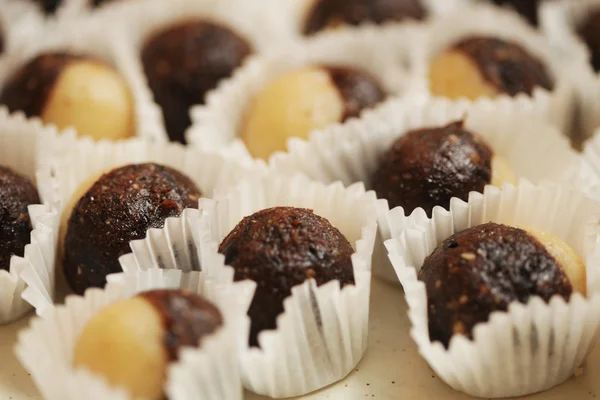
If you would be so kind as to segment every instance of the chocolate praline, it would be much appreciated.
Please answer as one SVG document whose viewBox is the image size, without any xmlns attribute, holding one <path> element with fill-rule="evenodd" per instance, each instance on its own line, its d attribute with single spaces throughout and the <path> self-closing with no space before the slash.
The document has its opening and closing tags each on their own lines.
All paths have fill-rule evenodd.
<svg viewBox="0 0 600 400">
<path fill-rule="evenodd" d="M 307 139 L 310 132 L 359 116 L 364 109 L 372 108 L 386 97 L 386 93 L 378 79 L 369 72 L 353 67 L 334 65 L 308 66 L 288 72 L 270 82 L 252 101 L 243 121 L 240 134 L 252 155 L 267 160 L 275 151 L 285 151 L 288 139 L 293 137 Z"/>
<path fill-rule="evenodd" d="M 166 218 L 179 216 L 185 208 L 196 208 L 201 193 L 194 183 L 183 174 L 169 167 L 149 163 L 145 164 L 130 165 L 116 169 L 104 175 L 93 184 L 78 201 L 69 216 L 64 247 L 64 268 L 68 283 L 76 293 L 81 294 L 90 287 L 104 287 L 107 275 L 122 271 L 118 258 L 122 255 L 130 252 L 129 241 L 145 238 L 148 229 L 162 227 Z"/>
<path fill-rule="evenodd" d="M 206 94 L 217 86 L 221 80 L 230 76 L 253 51 L 251 44 L 228 27 L 207 21 L 193 21 L 170 27 L 153 35 L 144 46 L 141 57 L 145 73 L 156 102 L 162 107 L 167 132 L 172 140 L 185 143 L 184 133 L 191 124 L 189 110 L 192 105 L 204 104 Z"/>
<path fill-rule="evenodd" d="M 224 254 L 226 264 L 234 268 L 236 281 L 248 279 L 257 282 L 257 288 L 248 313 L 251 319 L 250 346 L 258 346 L 258 335 L 261 331 L 275 329 L 277 316 L 284 312 L 283 301 L 291 295 L 293 287 L 303 283 L 308 279 L 314 279 L 318 286 L 333 280 L 338 280 L 342 287 L 354 283 L 354 276 L 351 258 L 354 249 L 340 231 L 323 218 L 306 209 L 289 207 L 276 207 L 263 210 L 244 218 L 225 238 L 219 246 L 219 252 Z"/>
<path fill-rule="evenodd" d="M 310 11 L 305 23 L 304 34 L 309 35 L 325 29 L 339 24 L 358 25 L 364 22 L 369 22 L 380 24 L 389 21 L 400 21 L 406 19 L 410 19 L 421 20 L 425 18 L 426 12 L 420 0 L 316 0 Z"/>
<path fill-rule="evenodd" d="M 448 207 L 453 196 L 467 201 L 470 191 L 482 192 L 484 187 L 492 181 L 492 162 L 493 152 L 487 144 L 480 140 L 472 133 L 464 128 L 462 120 L 440 128 L 428 128 L 412 131 L 402 136 L 394 142 L 387 152 L 381 157 L 379 165 L 372 178 L 372 185 L 379 198 L 387 199 L 391 209 L 401 205 L 407 214 L 421 206 L 429 216 L 435 206 Z"/>
<path fill-rule="evenodd" d="M 62 3 L 62 0 L 34 0 L 41 8 L 46 14 L 54 14 L 59 7 Z"/>
<path fill-rule="evenodd" d="M 202 347 L 204 338 L 216 332 L 224 323 L 222 314 L 213 304 L 198 295 L 182 290 L 153 290 L 141 293 L 132 298 L 114 303 L 95 314 L 86 324 L 75 345 L 74 358 L 74 366 L 84 368 L 106 379 L 111 385 L 125 389 L 132 397 L 153 400 L 164 399 L 164 382 L 166 378 L 168 365 L 179 360 L 181 350 L 185 347 Z"/>
<path fill-rule="evenodd" d="M 476 324 L 488 321 L 489 315 L 494 311 L 506 311 L 511 302 L 526 303 L 532 296 L 539 296 L 547 303 L 553 295 L 560 295 L 568 301 L 573 291 L 573 287 L 560 264 L 540 241 L 525 230 L 493 223 L 486 223 L 458 233 L 443 241 L 425 261 L 418 275 L 419 279 L 425 283 L 427 293 L 430 340 L 439 341 L 447 347 L 453 334 L 462 334 L 471 339 L 473 329 Z"/>
<path fill-rule="evenodd" d="M 123 78 L 111 65 L 95 57 L 58 51 L 41 54 L 31 59 L 9 77 L 0 94 L 0 104 L 4 104 L 11 112 L 22 111 L 29 117 L 40 117 L 43 122 L 56 125 L 59 130 L 74 126 L 80 135 L 89 136 L 95 139 L 121 139 L 133 135 L 134 107 L 130 90 Z"/>
<path fill-rule="evenodd" d="M 554 83 L 548 70 L 544 63 L 517 43 L 494 37 L 487 37 L 474 36 L 465 38 L 440 55 L 432 62 L 430 76 L 432 90 L 436 96 L 458 97 L 465 96 L 471 99 L 486 95 L 491 97 L 503 93 L 513 97 L 521 93 L 531 96 L 536 86 L 550 91 L 554 89 Z M 471 74 L 465 69 L 473 69 Z M 456 65 L 449 65 L 452 61 Z"/>
<path fill-rule="evenodd" d="M 536 26 L 538 22 L 538 10 L 539 0 L 493 0 L 491 1 L 497 5 L 504 6 L 509 6 L 511 7 L 528 20 L 530 24 Z"/>
<path fill-rule="evenodd" d="M 600 71 L 600 7 L 590 13 L 579 27 L 577 31 L 579 36 L 584 40 L 591 54 L 591 64 L 596 72 Z"/>
<path fill-rule="evenodd" d="M 0 166 L 0 270 L 8 270 L 10 265 L 10 260 L 12 255 L 23 256 L 25 247 L 30 241 L 30 235 L 32 228 L 28 211 L 28 205 L 41 203 L 37 191 L 35 187 L 29 179 L 18 174 L 6 167 Z"/>
</svg>

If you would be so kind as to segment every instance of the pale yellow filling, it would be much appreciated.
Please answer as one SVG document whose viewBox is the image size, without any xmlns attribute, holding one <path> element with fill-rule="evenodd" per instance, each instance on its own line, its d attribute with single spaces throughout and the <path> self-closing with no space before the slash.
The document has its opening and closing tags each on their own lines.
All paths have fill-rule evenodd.
<svg viewBox="0 0 600 400">
<path fill-rule="evenodd" d="M 331 79 L 328 71 L 315 67 L 308 67 L 290 72 L 276 79 L 257 95 L 247 113 L 242 129 L 241 136 L 253 156 L 267 160 L 274 151 L 286 151 L 287 140 L 292 137 L 297 137 L 306 139 L 311 131 L 341 121 L 344 110 L 343 99 Z"/>
<path fill-rule="evenodd" d="M 164 333 L 161 318 L 151 304 L 141 298 L 132 298 L 111 305 L 94 315 L 86 325 L 76 343 L 74 355 L 74 367 L 84 368 L 103 377 L 113 386 L 125 388 L 133 398 L 141 398 L 149 400 L 160 400 L 164 397 L 163 387 L 168 359 L 164 346 Z"/>
<path fill-rule="evenodd" d="M 446 97 L 452 99 L 457 99 L 463 97 L 474 101 L 480 97 L 494 97 L 499 94 L 498 90 L 492 86 L 485 80 L 476 64 L 467 56 L 462 52 L 454 50 L 449 50 L 438 55 L 433 61 L 430 66 L 429 77 L 430 90 L 433 95 Z"/>
<path fill-rule="evenodd" d="M 41 116 L 43 122 L 55 124 L 59 129 L 74 127 L 80 136 L 89 136 L 96 140 L 105 139 L 114 140 L 126 138 L 132 136 L 134 132 L 134 104 L 131 93 L 127 84 L 119 74 L 111 68 L 103 64 L 86 61 L 78 61 L 68 65 L 60 75 L 47 101 Z"/>
</svg>

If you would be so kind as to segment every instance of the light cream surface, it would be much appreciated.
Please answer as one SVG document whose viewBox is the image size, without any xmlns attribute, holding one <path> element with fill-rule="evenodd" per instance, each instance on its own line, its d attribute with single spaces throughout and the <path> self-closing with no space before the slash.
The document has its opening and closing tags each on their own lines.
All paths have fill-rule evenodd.
<svg viewBox="0 0 600 400">
<path fill-rule="evenodd" d="M 357 400 L 361 399 L 418 400 L 430 399 L 441 400 L 465 400 L 471 398 L 453 391 L 434 375 L 425 362 L 418 354 L 415 346 L 409 336 L 409 323 L 401 290 L 376 280 L 372 288 L 370 339 L 368 351 L 360 364 L 344 381 L 316 393 L 300 398 L 314 400 Z M 15 359 L 11 349 L 15 340 L 17 330 L 26 326 L 26 319 L 11 325 L 0 328 L 0 353 L 3 357 L 0 366 L 0 400 L 41 400 L 31 380 Z M 597 378 L 600 374 L 600 349 L 597 348 L 592 354 L 583 374 L 548 392 L 523 398 L 525 400 L 563 400 L 567 399 L 588 400 L 600 398 L 600 382 Z M 266 398 L 247 393 L 246 400 L 262 400 Z"/>
<path fill-rule="evenodd" d="M 103 377 L 114 386 L 123 387 L 136 398 L 140 397 L 151 400 L 159 400 L 164 397 L 163 382 L 166 375 L 167 355 L 163 345 L 164 335 L 162 320 L 155 308 L 147 301 L 139 297 L 134 297 L 111 305 L 100 311 L 88 321 L 77 341 L 74 353 L 74 367 L 84 368 Z"/>
<path fill-rule="evenodd" d="M 464 97 L 471 100 L 475 100 L 481 97 L 494 97 L 499 93 L 496 89 L 487 83 L 474 62 L 460 51 L 450 50 L 439 55 L 432 61 L 429 72 L 430 88 L 432 94 L 453 99 Z"/>
<path fill-rule="evenodd" d="M 113 140 L 122 139 L 132 136 L 134 132 L 134 104 L 132 95 L 124 79 L 115 71 L 106 65 L 89 62 L 74 62 L 63 71 L 51 93 L 41 116 L 43 121 L 54 124 L 60 129 L 75 127 L 79 135 L 92 137 L 96 140 L 106 139 Z"/>
<path fill-rule="evenodd" d="M 242 129 L 241 136 L 253 156 L 267 160 L 273 152 L 286 150 L 287 138 L 296 137 L 307 139 L 310 132 L 315 129 L 323 128 L 331 124 L 341 121 L 344 109 L 343 100 L 339 91 L 334 85 L 327 71 L 316 67 L 308 67 L 292 71 L 276 79 L 257 95 L 248 110 Z"/>
<path fill-rule="evenodd" d="M 509 165 L 507 161 L 502 156 L 494 155 L 491 162 L 492 172 L 491 184 L 495 186 L 500 187 L 505 183 L 509 183 L 515 185 L 517 184 L 517 180 L 516 176 L 514 172 Z"/>
</svg>

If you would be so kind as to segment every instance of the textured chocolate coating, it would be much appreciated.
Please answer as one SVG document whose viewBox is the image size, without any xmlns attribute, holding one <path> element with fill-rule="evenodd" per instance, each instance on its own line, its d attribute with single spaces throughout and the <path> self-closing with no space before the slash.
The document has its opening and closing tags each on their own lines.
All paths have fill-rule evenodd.
<svg viewBox="0 0 600 400">
<path fill-rule="evenodd" d="M 160 315 L 163 322 L 165 334 L 164 343 L 170 362 L 179 360 L 179 352 L 182 347 L 200 347 L 202 338 L 213 333 L 224 324 L 221 312 L 211 303 L 205 299 L 188 291 L 180 290 L 154 290 L 139 294 L 138 296 L 150 302 Z"/>
<path fill-rule="evenodd" d="M 196 208 L 201 193 L 189 178 L 171 168 L 153 164 L 130 165 L 116 169 L 102 176 L 77 203 L 70 216 L 65 241 L 64 269 L 70 286 L 76 293 L 81 294 L 89 287 L 104 287 L 107 275 L 122 271 L 118 258 L 122 255 L 130 252 L 129 241 L 145 238 L 148 229 L 162 227 L 166 218 L 179 216 L 185 208 Z"/>
<path fill-rule="evenodd" d="M 496 5 L 505 6 L 509 6 L 516 10 L 520 14 L 528 20 L 532 25 L 537 26 L 538 16 L 538 0 L 492 0 Z"/>
<path fill-rule="evenodd" d="M 469 37 L 456 44 L 453 48 L 464 53 L 475 62 L 485 80 L 498 90 L 511 96 L 515 96 L 520 93 L 531 95 L 535 87 L 539 86 L 547 90 L 553 90 L 554 84 L 544 64 L 527 51 L 518 45 L 498 38 L 480 37 Z"/>
<path fill-rule="evenodd" d="M 0 23 L 0 54 L 1 56 L 4 51 L 5 47 L 5 34 L 3 28 L 3 27 Z"/>
<path fill-rule="evenodd" d="M 25 247 L 30 241 L 30 235 L 32 228 L 28 211 L 27 206 L 33 204 L 39 204 L 40 202 L 36 188 L 29 179 L 17 174 L 8 168 L 0 166 L 0 270 L 8 270 L 10 265 L 10 260 L 12 255 L 23 256 Z"/>
<path fill-rule="evenodd" d="M 364 109 L 371 108 L 385 99 L 386 94 L 381 85 L 375 77 L 366 72 L 346 67 L 332 66 L 325 66 L 326 69 L 329 73 L 332 80 L 342 96 L 344 103 L 344 110 L 342 118 L 342 122 L 349 118 L 358 117 Z"/>
<path fill-rule="evenodd" d="M 62 4 L 62 0 L 34 0 L 40 7 L 43 11 L 45 13 L 49 15 L 55 13 L 58 8 Z"/>
<path fill-rule="evenodd" d="M 409 18 L 419 20 L 426 18 L 426 12 L 419 0 L 315 0 L 316 2 L 309 14 L 305 23 L 304 32 L 305 35 L 310 35 L 322 30 L 333 24 L 340 23 L 344 23 L 350 25 L 358 25 L 364 22 L 369 22 L 381 24 L 388 21 L 399 21 Z"/>
<path fill-rule="evenodd" d="M 0 104 L 4 104 L 11 112 L 22 111 L 29 117 L 40 116 L 61 73 L 70 63 L 84 59 L 88 59 L 94 62 L 105 64 L 97 58 L 79 56 L 62 52 L 50 53 L 40 55 L 31 60 L 9 78 L 0 95 Z"/>
<path fill-rule="evenodd" d="M 591 64 L 596 72 L 600 71 L 600 7 L 589 14 L 581 26 L 579 26 L 578 31 L 579 36 L 584 40 L 591 54 Z"/>
<path fill-rule="evenodd" d="M 463 122 L 459 121 L 440 128 L 427 128 L 410 132 L 397 139 L 382 157 L 378 168 L 372 177 L 372 185 L 379 198 L 387 199 L 391 208 L 401 206 L 407 214 L 421 206 L 429 216 L 436 205 L 448 208 L 452 197 L 456 197 L 467 201 L 469 192 L 474 191 L 481 192 L 492 179 L 491 162 L 493 154 L 489 146 L 463 127 Z"/>
<path fill-rule="evenodd" d="M 539 296 L 547 303 L 553 295 L 561 295 L 568 301 L 573 289 L 561 266 L 550 254 L 542 244 L 525 230 L 493 223 L 486 223 L 453 235 L 438 246 L 426 260 L 418 276 L 425 283 L 428 300 L 428 312 L 430 337 L 432 341 L 441 341 L 447 348 L 453 333 L 461 333 L 472 339 L 472 329 L 477 323 L 486 322 L 491 312 L 508 310 L 509 303 L 516 301 L 525 303 L 533 296 Z"/>
<path fill-rule="evenodd" d="M 250 346 L 258 346 L 257 336 L 261 331 L 276 329 L 276 319 L 284 310 L 283 302 L 291 293 L 292 288 L 312 278 L 320 285 L 333 280 L 339 280 L 342 287 L 349 284 L 355 284 L 351 256 L 354 251 L 347 239 L 325 219 L 315 214 L 311 210 L 289 207 L 276 207 L 260 211 L 243 219 L 220 244 L 219 252 L 225 255 L 226 264 L 235 268 L 235 281 L 250 279 L 257 283 L 257 288 L 248 313 L 251 319 Z"/>
<path fill-rule="evenodd" d="M 207 21 L 195 21 L 174 26 L 164 31 L 159 32 L 149 39 L 143 48 L 141 56 L 146 76 L 156 102 L 162 107 L 167 131 L 172 140 L 185 143 L 184 133 L 191 123 L 188 109 L 193 105 L 204 104 L 206 93 L 215 88 L 221 80 L 230 76 L 253 51 L 250 44 L 227 27 L 218 25 Z"/>
<path fill-rule="evenodd" d="M 92 7 L 95 8 L 96 8 L 103 5 L 107 3 L 110 3 L 114 1 L 115 0 L 92 0 L 91 3 Z"/>
</svg>

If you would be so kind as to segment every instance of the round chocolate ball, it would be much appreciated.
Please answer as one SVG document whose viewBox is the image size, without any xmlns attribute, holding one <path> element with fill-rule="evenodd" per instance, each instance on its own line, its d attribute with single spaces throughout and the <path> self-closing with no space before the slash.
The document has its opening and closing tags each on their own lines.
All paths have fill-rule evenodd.
<svg viewBox="0 0 600 400">
<path fill-rule="evenodd" d="M 501 157 L 494 155 L 493 151 L 481 138 L 464 128 L 463 122 L 459 121 L 440 128 L 426 128 L 409 132 L 396 140 L 381 158 L 379 165 L 372 178 L 372 185 L 379 198 L 387 199 L 391 208 L 402 206 L 407 215 L 420 206 L 430 216 L 435 205 L 448 209 L 451 198 L 456 197 L 466 201 L 471 191 L 482 192 L 485 186 L 489 184 L 500 186 L 505 182 L 514 183 L 515 179 L 511 169 Z"/>
<path fill-rule="evenodd" d="M 578 30 L 578 34 L 586 44 L 591 54 L 591 64 L 596 72 L 600 71 L 600 34 L 599 30 L 600 26 L 600 7 L 590 13 L 579 27 Z"/>
<path fill-rule="evenodd" d="M 114 303 L 95 314 L 85 325 L 75 345 L 74 364 L 75 368 L 84 368 L 106 379 L 110 385 L 125 389 L 132 398 L 142 398 L 150 400 L 164 400 L 164 385 L 168 364 L 178 360 L 180 349 L 184 347 L 202 347 L 201 340 L 216 332 L 223 324 L 222 314 L 212 303 L 197 295 L 181 290 L 155 290 L 142 293 L 132 298 Z"/>
<path fill-rule="evenodd" d="M 28 211 L 28 205 L 40 203 L 37 190 L 30 180 L 25 177 L 18 174 L 6 167 L 0 166 L 0 270 L 9 270 L 10 264 L 10 260 L 13 255 L 23 256 L 25 247 L 30 241 L 30 235 L 32 228 Z"/>
<path fill-rule="evenodd" d="M 472 331 L 476 324 L 488 321 L 489 315 L 495 311 L 507 311 L 511 302 L 527 303 L 532 296 L 539 296 L 547 303 L 553 295 L 562 296 L 568 301 L 573 291 L 586 294 L 586 276 L 584 264 L 572 248 L 562 240 L 548 233 L 532 228 L 520 228 L 492 223 L 486 223 L 455 234 L 440 244 L 425 261 L 418 275 L 419 279 L 425 283 L 428 301 L 429 332 L 431 341 L 439 341 L 447 347 L 453 335 L 460 334 L 472 339 Z"/>
<path fill-rule="evenodd" d="M 493 3 L 500 6 L 508 6 L 512 8 L 525 18 L 527 19 L 529 23 L 533 25 L 537 25 L 538 19 L 538 10 L 539 0 L 492 0 Z"/>
<path fill-rule="evenodd" d="M 192 105 L 204 104 L 206 94 L 217 86 L 220 81 L 230 76 L 254 50 L 249 42 L 227 27 L 207 21 L 195 21 L 172 26 L 153 35 L 144 46 L 141 57 L 147 79 L 156 101 L 162 108 L 167 131 L 171 140 L 185 143 L 185 131 L 191 124 L 189 110 Z"/>
<path fill-rule="evenodd" d="M 111 171 L 103 175 L 91 185 L 86 181 L 73 196 L 73 208 L 68 204 L 63 213 L 64 251 L 64 268 L 68 283 L 76 293 L 83 294 L 89 287 L 104 287 L 107 275 L 123 271 L 117 258 L 131 251 L 129 245 L 130 241 L 145 238 L 148 228 L 162 228 L 166 218 L 179 216 L 185 208 L 197 208 L 200 191 L 188 177 L 169 167 L 150 163 L 146 164 L 128 165 Z"/>
<path fill-rule="evenodd" d="M 219 246 L 219 252 L 224 254 L 226 264 L 234 268 L 236 281 L 249 279 L 257 282 L 257 288 L 248 313 L 251 319 L 250 346 L 258 346 L 258 335 L 261 331 L 276 329 L 276 319 L 284 310 L 283 301 L 292 294 L 292 288 L 313 278 L 318 286 L 333 280 L 338 280 L 342 287 L 354 283 L 354 276 L 351 258 L 354 250 L 342 233 L 323 218 L 306 209 L 289 207 L 276 207 L 263 210 L 244 218 L 225 238 Z"/>
<path fill-rule="evenodd" d="M 310 132 L 316 129 L 320 129 L 332 124 L 342 122 L 349 118 L 359 116 L 364 109 L 371 108 L 384 99 L 386 94 L 379 81 L 367 72 L 352 68 L 336 66 L 310 66 L 286 73 L 273 81 L 254 99 L 246 115 L 241 134 L 242 138 L 253 156 L 267 160 L 273 152 L 286 150 L 287 139 L 292 137 L 307 138 Z"/>
<path fill-rule="evenodd" d="M 473 100 L 483 97 L 494 97 L 504 93 L 513 97 L 521 93 L 531 96 L 535 87 L 540 87 L 547 90 L 553 90 L 554 85 L 550 75 L 544 63 L 519 45 L 499 38 L 485 37 L 468 37 L 435 57 L 430 66 L 429 74 L 430 88 L 432 94 L 453 99 L 464 98 Z"/>
<path fill-rule="evenodd" d="M 361 23 L 368 22 L 379 24 L 390 21 L 400 21 L 406 19 L 410 19 L 421 20 L 425 18 L 426 12 L 420 0 L 315 0 L 306 20 L 303 34 L 310 35 L 328 28 L 334 28 L 340 25 L 360 25 Z"/>
<path fill-rule="evenodd" d="M 111 66 L 100 60 L 92 57 L 57 52 L 38 55 L 9 77 L 0 94 L 0 104 L 4 104 L 11 112 L 22 111 L 29 117 L 40 117 L 43 122 L 56 125 L 60 129 L 75 127 L 80 135 L 89 136 L 95 139 L 119 139 L 131 136 L 134 132 L 134 104 L 131 92 L 125 81 Z"/>
<path fill-rule="evenodd" d="M 57 10 L 62 4 L 62 0 L 34 0 L 39 6 L 45 14 L 49 15 L 54 14 Z"/>
</svg>

